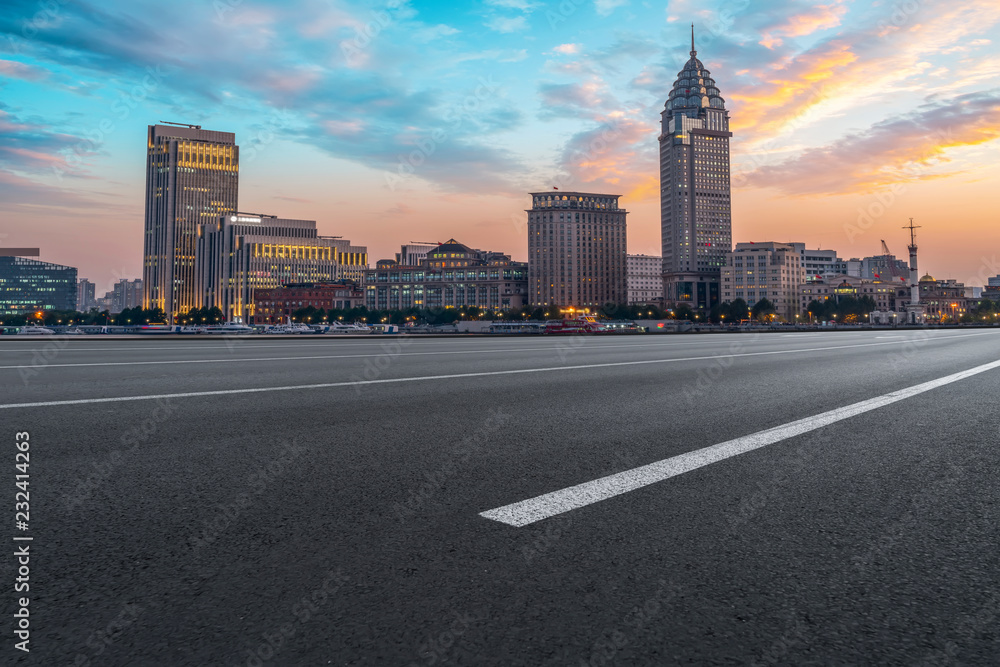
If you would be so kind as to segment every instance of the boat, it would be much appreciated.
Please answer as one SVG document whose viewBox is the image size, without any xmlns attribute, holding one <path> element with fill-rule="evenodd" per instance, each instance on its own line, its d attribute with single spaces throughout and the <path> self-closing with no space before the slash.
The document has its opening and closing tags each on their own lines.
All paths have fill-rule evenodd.
<svg viewBox="0 0 1000 667">
<path fill-rule="evenodd" d="M 55 335 L 55 331 L 47 328 L 35 325 L 26 325 L 19 330 L 16 335 Z"/>
<path fill-rule="evenodd" d="M 606 331 L 606 327 L 593 316 L 587 315 L 559 320 L 551 320 L 546 322 L 545 331 L 546 334 L 571 334 L 594 333 Z"/>
<path fill-rule="evenodd" d="M 329 334 L 366 334 L 370 333 L 369 326 L 356 322 L 351 324 L 335 323 L 326 328 L 324 333 Z"/>
<path fill-rule="evenodd" d="M 272 326 L 264 330 L 263 333 L 276 335 L 285 334 L 313 334 L 317 332 L 307 325 L 302 323 L 293 323 L 290 316 L 286 323 Z"/>
<path fill-rule="evenodd" d="M 244 324 L 240 320 L 235 320 L 219 325 L 210 325 L 205 327 L 205 333 L 212 334 L 251 334 L 255 332 L 254 328 Z"/>
<path fill-rule="evenodd" d="M 207 326 L 185 325 L 176 328 L 176 333 L 185 334 L 203 334 L 207 332 Z"/>
</svg>

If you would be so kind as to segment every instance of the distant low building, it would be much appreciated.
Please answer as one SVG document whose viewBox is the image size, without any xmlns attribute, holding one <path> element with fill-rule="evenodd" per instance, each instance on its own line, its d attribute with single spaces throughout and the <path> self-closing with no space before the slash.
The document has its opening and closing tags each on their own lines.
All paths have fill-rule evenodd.
<svg viewBox="0 0 1000 667">
<path fill-rule="evenodd" d="M 77 310 L 77 268 L 37 260 L 40 251 L 36 248 L 10 248 L 0 250 L 0 315 L 23 315 L 46 310 Z"/>
<path fill-rule="evenodd" d="M 919 280 L 920 302 L 925 308 L 927 319 L 932 321 L 951 320 L 956 320 L 968 313 L 976 307 L 978 300 L 967 296 L 965 285 L 953 279 L 937 280 L 927 273 Z"/>
<path fill-rule="evenodd" d="M 832 299 L 837 302 L 844 297 L 862 298 L 869 297 L 873 299 L 876 310 L 886 312 L 905 312 L 905 306 L 908 302 L 909 290 L 905 284 L 878 280 L 872 280 L 842 274 L 829 276 L 823 279 L 806 282 L 799 286 L 800 312 L 808 318 L 810 314 L 808 308 L 810 303 L 814 301 L 824 302 Z"/>
<path fill-rule="evenodd" d="M 495 309 L 521 308 L 527 301 L 528 280 L 526 263 L 513 261 L 507 254 L 473 249 L 451 238 L 427 253 L 426 258 L 415 264 L 400 264 L 393 260 L 379 260 L 375 269 L 368 271 L 365 288 L 368 309 L 446 308 L 472 306 Z"/>
<path fill-rule="evenodd" d="M 631 305 L 663 304 L 664 296 L 662 272 L 662 257 L 653 255 L 629 254 L 626 258 L 627 302 Z"/>
<path fill-rule="evenodd" d="M 275 288 L 255 290 L 255 298 L 253 324 L 276 324 L 284 322 L 297 310 L 311 306 L 321 310 L 346 309 L 363 306 L 365 302 L 364 290 L 352 281 L 337 281 L 339 282 L 290 284 Z"/>
<path fill-rule="evenodd" d="M 737 244 L 735 249 L 725 255 L 725 262 L 721 270 L 721 285 L 722 301 L 727 303 L 741 298 L 752 308 L 759 300 L 766 299 L 772 303 L 777 315 L 791 322 L 799 312 L 798 287 L 806 280 L 800 253 L 793 244 L 772 242 L 749 242 Z"/>
<path fill-rule="evenodd" d="M 984 287 L 981 297 L 992 300 L 1000 300 L 1000 275 L 988 278 L 987 286 Z"/>
</svg>

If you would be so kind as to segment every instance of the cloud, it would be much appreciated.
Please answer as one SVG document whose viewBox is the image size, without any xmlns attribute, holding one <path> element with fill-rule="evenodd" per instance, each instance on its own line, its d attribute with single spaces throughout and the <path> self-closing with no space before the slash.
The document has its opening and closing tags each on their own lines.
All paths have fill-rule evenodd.
<svg viewBox="0 0 1000 667">
<path fill-rule="evenodd" d="M 595 0 L 594 4 L 597 15 L 606 16 L 612 13 L 616 8 L 628 4 L 628 0 Z"/>
<path fill-rule="evenodd" d="M 838 27 L 847 11 L 847 7 L 840 2 L 835 2 L 827 5 L 817 5 L 788 17 L 784 22 L 771 28 L 765 32 L 759 43 L 767 48 L 772 49 L 783 44 L 781 37 L 797 37 L 806 36 L 818 31 Z"/>
<path fill-rule="evenodd" d="M 542 83 L 539 87 L 539 93 L 543 106 L 539 117 L 546 119 L 561 117 L 571 117 L 593 119 L 597 110 L 604 109 L 610 110 L 620 106 L 600 79 L 595 78 L 587 82 L 558 84 L 552 83 Z"/>
<path fill-rule="evenodd" d="M 527 13 L 532 11 L 538 7 L 538 4 L 524 0 L 486 0 L 486 4 L 492 6 L 505 9 L 516 9 Z"/>
<path fill-rule="evenodd" d="M 576 54 L 580 52 L 580 44 L 568 43 L 566 44 L 562 44 L 557 46 L 552 49 L 552 53 L 566 55 Z"/>
<path fill-rule="evenodd" d="M 503 17 L 497 16 L 492 18 L 484 24 L 489 29 L 499 33 L 506 34 L 521 31 L 527 29 L 527 21 L 524 16 L 512 17 Z"/>
<path fill-rule="evenodd" d="M 48 72 L 43 69 L 17 61 L 7 60 L 0 59 L 0 76 L 25 80 L 28 81 L 38 81 L 48 77 Z"/>
<path fill-rule="evenodd" d="M 799 154 L 776 165 L 762 166 L 746 175 L 746 185 L 773 188 L 785 194 L 795 196 L 829 195 L 872 191 L 893 184 L 948 177 L 960 172 L 941 170 L 951 159 L 948 154 L 951 149 L 988 143 L 1000 139 L 1000 90 L 962 95 L 951 100 L 930 102 L 899 118 L 880 122 L 867 129 L 821 147 L 806 149 Z"/>
</svg>

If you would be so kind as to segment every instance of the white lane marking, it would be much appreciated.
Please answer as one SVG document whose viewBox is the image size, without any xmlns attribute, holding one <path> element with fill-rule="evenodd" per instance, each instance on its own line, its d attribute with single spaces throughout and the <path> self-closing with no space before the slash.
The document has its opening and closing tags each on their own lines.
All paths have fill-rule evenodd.
<svg viewBox="0 0 1000 667">
<path fill-rule="evenodd" d="M 218 390 L 133 396 L 126 396 L 8 404 L 0 404 L 0 409 L 47 407 L 71 405 L 196 397 L 244 394 L 382 384 L 523 374 L 658 364 L 758 356 L 789 354 L 890 345 L 894 342 L 859 344 L 746 353 L 679 358 L 598 363 L 569 366 L 490 371 L 455 374 L 379 379 L 286 386 Z M 942 337 L 938 340 L 952 339 L 995 334 L 994 332 Z"/>
<path fill-rule="evenodd" d="M 175 345 L 164 347 L 131 346 L 127 347 L 64 347 L 58 353 L 77 352 L 132 351 L 136 352 L 239 349 L 244 350 L 271 348 L 288 348 L 295 345 L 307 345 L 311 347 L 370 347 L 383 345 L 393 340 L 420 341 L 420 345 L 453 345 L 455 340 L 473 343 L 488 342 L 493 344 L 520 343 L 526 339 L 534 339 L 534 335 L 523 338 L 504 336 L 489 339 L 479 338 L 454 339 L 421 338 L 416 335 L 401 337 L 374 337 L 379 343 L 369 338 L 351 338 L 335 339 L 313 338 L 305 336 L 301 339 L 288 339 L 282 344 L 264 344 L 239 338 L 240 344 L 230 345 L 221 341 L 216 345 L 193 345 L 185 340 L 177 340 Z M 709 334 L 707 340 L 701 336 L 695 335 L 682 341 L 658 343 L 663 346 L 699 344 L 722 337 L 731 338 L 754 337 L 756 333 L 721 332 Z M 0 349 L 0 353 L 30 353 L 38 350 L 22 347 L 27 341 L 12 341 L 0 339 L 0 344 L 10 343 L 12 347 Z M 795 334 L 779 334 L 783 337 L 790 336 L 804 337 L 824 336 L 832 332 L 803 332 Z M 587 337 L 588 342 L 593 341 L 596 347 L 613 347 L 600 344 L 609 339 L 598 337 Z M 946 337 L 944 331 L 931 331 L 932 337 Z M 29 338 L 30 342 L 43 342 L 54 340 L 43 338 Z M 760 332 L 764 338 L 776 335 Z M 852 334 L 873 333 L 869 331 L 852 332 Z M 131 339 L 146 343 L 148 339 Z M 61 341 L 68 340 L 64 337 L 56 339 Z M 665 333 L 665 338 L 674 336 Z M 630 347 L 628 344 L 617 347 Z M 100 341 L 112 343 L 117 341 Z"/>
<path fill-rule="evenodd" d="M 520 527 L 604 500 L 785 440 L 967 378 L 1000 367 L 1000 360 L 960 372 L 779 426 L 584 483 L 480 513 L 480 516 L 513 526 Z"/>
<path fill-rule="evenodd" d="M 329 355 L 257 358 L 234 357 L 219 359 L 188 359 L 120 362 L 91 362 L 60 364 L 29 364 L 0 366 L 0 370 L 11 369 L 122 366 L 145 365 L 161 365 L 203 363 L 230 363 L 332 359 L 365 358 L 387 355 L 394 357 L 413 356 L 470 354 L 539 351 L 560 352 L 558 345 L 554 340 L 553 345 L 533 348 L 506 348 L 463 350 L 449 350 L 393 353 L 382 348 L 382 352 L 362 354 Z M 616 348 L 626 348 L 630 349 L 654 347 L 659 348 L 685 344 L 680 342 L 623 345 L 587 345 L 571 348 L 576 351 L 597 351 Z"/>
</svg>

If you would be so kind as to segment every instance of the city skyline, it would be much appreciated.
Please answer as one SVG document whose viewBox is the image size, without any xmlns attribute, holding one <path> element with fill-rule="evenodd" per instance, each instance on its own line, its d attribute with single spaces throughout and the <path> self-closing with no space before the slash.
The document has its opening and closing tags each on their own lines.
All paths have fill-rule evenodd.
<svg viewBox="0 0 1000 667">
<path fill-rule="evenodd" d="M 177 120 L 236 134 L 243 163 L 241 209 L 317 221 L 320 233 L 343 235 L 369 247 L 373 262 L 413 239 L 462 237 L 471 246 L 501 249 L 518 261 L 527 257 L 524 210 L 532 192 L 549 187 L 620 194 L 630 214 L 629 253 L 655 253 L 659 249 L 657 147 L 659 111 L 686 57 L 690 21 L 706 68 L 724 77 L 723 95 L 733 120 L 733 241 L 797 241 L 838 251 L 843 258 L 877 255 L 883 237 L 897 257 L 905 257 L 907 218 L 921 225 L 921 269 L 960 280 L 998 273 L 992 261 L 1000 231 L 990 218 L 991 184 L 999 169 L 987 159 L 1000 132 L 1000 95 L 992 79 L 1000 70 L 997 43 L 1000 8 L 989 2 L 915 3 L 913 12 L 891 2 L 865 8 L 834 1 L 826 5 L 671 2 L 665 8 L 615 2 L 549 4 L 496 0 L 455 12 L 435 3 L 325 4 L 293 9 L 256 3 L 106 5 L 105 12 L 84 12 L 72 5 L 15 3 L 0 21 L 4 93 L 0 108 L 0 206 L 6 219 L 4 244 L 41 247 L 44 260 L 77 267 L 101 289 L 116 278 L 141 276 L 144 156 L 134 149 L 152 123 Z M 189 33 L 154 28 L 204 16 Z"/>
</svg>

